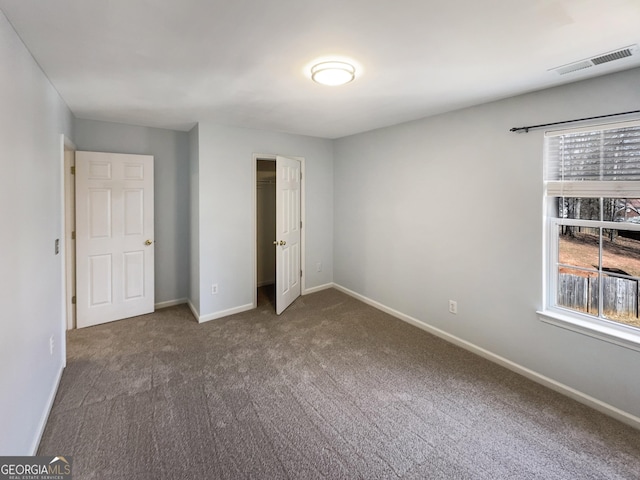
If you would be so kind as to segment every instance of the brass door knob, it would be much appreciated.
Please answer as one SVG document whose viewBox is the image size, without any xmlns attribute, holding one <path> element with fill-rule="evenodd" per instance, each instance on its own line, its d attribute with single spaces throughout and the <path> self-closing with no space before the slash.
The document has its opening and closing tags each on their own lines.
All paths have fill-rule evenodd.
<svg viewBox="0 0 640 480">
<path fill-rule="evenodd" d="M 277 242 L 279 241 L 274 241 L 273 243 L 274 245 L 278 245 L 282 246 L 286 245 L 286 241 L 284 241 L 280 240 L 282 241 Z"/>
<path fill-rule="evenodd" d="M 150 245 L 154 242 L 153 241 L 148 239 L 148 240 L 145 241 L 145 245 L 149 246 Z"/>
</svg>

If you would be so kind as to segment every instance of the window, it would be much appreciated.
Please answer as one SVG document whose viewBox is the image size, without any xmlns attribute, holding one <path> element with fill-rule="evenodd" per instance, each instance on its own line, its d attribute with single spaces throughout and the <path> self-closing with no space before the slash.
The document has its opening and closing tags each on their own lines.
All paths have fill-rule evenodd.
<svg viewBox="0 0 640 480">
<path fill-rule="evenodd" d="M 543 320 L 640 350 L 640 121 L 554 132 L 545 134 L 545 208 L 546 214 L 545 237 L 545 310 L 540 314 Z"/>
</svg>

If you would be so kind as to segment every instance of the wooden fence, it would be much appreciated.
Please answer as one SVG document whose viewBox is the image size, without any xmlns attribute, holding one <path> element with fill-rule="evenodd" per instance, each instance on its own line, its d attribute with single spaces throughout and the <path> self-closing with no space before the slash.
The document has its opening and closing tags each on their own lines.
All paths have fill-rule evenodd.
<svg viewBox="0 0 640 480">
<path fill-rule="evenodd" d="M 560 273 L 558 287 L 558 305 L 586 312 L 597 314 L 598 310 L 598 303 L 599 281 L 597 277 L 584 277 L 572 274 Z M 603 276 L 603 313 L 608 316 L 625 317 L 633 317 L 638 318 L 639 311 L 638 280 L 634 280 L 608 276 Z"/>
</svg>

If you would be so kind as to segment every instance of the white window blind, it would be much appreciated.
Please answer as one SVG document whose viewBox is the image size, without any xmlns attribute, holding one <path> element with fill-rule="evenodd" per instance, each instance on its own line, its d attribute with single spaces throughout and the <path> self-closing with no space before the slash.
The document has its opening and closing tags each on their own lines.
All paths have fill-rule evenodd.
<svg viewBox="0 0 640 480">
<path fill-rule="evenodd" d="M 606 196 L 627 197 L 640 195 L 640 121 L 635 121 L 559 132 L 546 132 L 545 137 L 545 179 L 547 186 L 547 195 L 558 196 L 574 196 L 593 197 Z"/>
</svg>

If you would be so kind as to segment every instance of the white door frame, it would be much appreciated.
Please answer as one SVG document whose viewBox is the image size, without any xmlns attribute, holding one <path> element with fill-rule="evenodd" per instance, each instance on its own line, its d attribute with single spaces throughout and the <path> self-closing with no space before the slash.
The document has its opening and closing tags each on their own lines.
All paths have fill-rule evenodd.
<svg viewBox="0 0 640 480">
<path fill-rule="evenodd" d="M 252 201 L 253 223 L 253 255 L 254 271 L 253 294 L 253 308 L 257 308 L 257 297 L 258 282 L 257 249 L 258 249 L 257 240 L 257 160 L 263 160 L 276 161 L 276 154 L 253 154 L 252 169 Z M 278 154 L 300 161 L 302 178 L 301 183 L 301 198 L 300 202 L 302 227 L 301 231 L 300 248 L 300 263 L 303 274 L 301 278 L 301 294 L 305 294 L 305 277 L 306 275 L 305 256 L 306 218 L 306 210 L 305 203 L 306 191 L 305 184 L 306 180 L 305 167 L 305 161 L 304 157 L 295 156 L 282 154 Z"/>
<path fill-rule="evenodd" d="M 72 302 L 72 296 L 75 295 L 75 249 L 73 248 L 75 241 L 72 237 L 72 232 L 75 231 L 75 179 L 70 169 L 75 166 L 75 155 L 76 147 L 66 137 L 63 147 L 63 192 L 64 196 L 63 201 L 63 243 L 62 248 L 65 256 L 64 261 L 65 274 L 64 284 L 65 288 L 66 322 L 66 329 L 69 330 L 76 328 L 75 321 L 75 308 Z M 72 154 L 71 159 L 66 157 L 70 151 Z"/>
<path fill-rule="evenodd" d="M 73 142 L 62 133 L 60 136 L 60 210 L 61 214 L 59 251 L 61 256 L 60 258 L 61 276 L 61 313 L 61 349 L 63 361 L 63 365 L 66 366 L 66 330 L 75 327 L 69 324 L 70 320 L 72 322 L 73 317 L 68 307 L 69 296 L 67 286 L 67 280 L 74 281 L 74 273 L 71 268 L 71 262 L 66 253 L 67 244 L 71 239 L 67 237 L 67 208 L 75 208 L 75 201 L 72 205 L 68 205 L 68 182 L 67 169 L 65 165 L 65 152 L 70 151 L 75 152 L 77 148 Z"/>
</svg>

